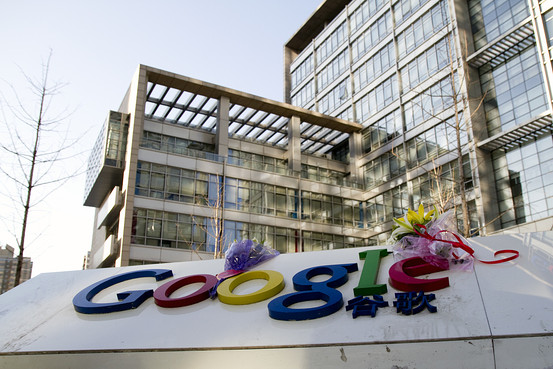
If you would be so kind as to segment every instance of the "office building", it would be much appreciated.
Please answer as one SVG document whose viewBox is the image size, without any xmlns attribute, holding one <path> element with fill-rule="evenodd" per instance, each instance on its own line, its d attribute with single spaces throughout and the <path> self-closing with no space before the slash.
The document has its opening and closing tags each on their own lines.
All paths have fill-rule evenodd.
<svg viewBox="0 0 553 369">
<path fill-rule="evenodd" d="M 8 245 L 4 247 L 0 247 L 0 294 L 1 294 L 13 288 L 15 283 L 15 279 L 18 259 L 16 255 L 14 258 L 14 248 Z M 28 257 L 24 257 L 23 260 L 20 283 L 23 283 L 31 278 L 32 270 L 32 260 Z"/>
<path fill-rule="evenodd" d="M 548 2 L 530 1 L 367 0 L 363 1 L 325 1 L 285 45 L 285 104 L 146 66 L 139 67 L 118 111 L 109 113 L 90 158 L 84 205 L 97 207 L 89 268 L 201 259 L 217 256 L 235 239 L 250 238 L 264 240 L 283 253 L 384 244 L 389 236 L 393 217 L 402 216 L 408 207 L 437 204 L 443 209 L 460 208 L 462 186 L 467 199 L 471 233 L 483 235 L 509 231 L 520 232 L 550 229 L 553 223 L 553 142 L 551 132 L 551 78 L 553 74 L 547 29 L 553 27 Z"/>
<path fill-rule="evenodd" d="M 459 186 L 454 185 L 458 177 L 456 123 L 459 123 L 464 180 L 472 233 L 484 235 L 508 231 L 518 232 L 548 230 L 553 226 L 553 146 L 551 132 L 551 88 L 552 74 L 550 49 L 553 32 L 553 3 L 549 1 L 435 0 L 404 0 L 394 1 L 372 0 L 368 1 L 328 1 L 323 3 L 312 16 L 287 43 L 285 49 L 285 98 L 293 104 L 362 124 L 363 129 L 354 140 L 344 141 L 344 151 L 349 150 L 367 193 L 366 221 L 369 229 L 381 228 L 383 232 L 377 239 L 382 242 L 388 235 L 392 218 L 401 214 L 407 205 L 430 204 L 445 204 L 444 208 L 460 206 Z M 360 155 L 351 143 L 361 143 Z"/>
<path fill-rule="evenodd" d="M 367 230 L 363 225 L 362 199 L 364 190 L 345 175 L 350 171 L 347 163 L 303 151 L 301 146 L 306 142 L 333 147 L 331 138 L 312 136 L 300 132 L 303 127 L 322 127 L 334 137 L 345 137 L 362 128 L 359 124 L 145 66 L 139 67 L 118 112 L 110 112 L 93 150 L 89 164 L 84 205 L 96 207 L 92 249 L 88 263 L 92 267 L 212 258 L 236 239 L 249 238 L 265 241 L 281 252 L 294 252 L 360 246 L 367 241 Z"/>
</svg>

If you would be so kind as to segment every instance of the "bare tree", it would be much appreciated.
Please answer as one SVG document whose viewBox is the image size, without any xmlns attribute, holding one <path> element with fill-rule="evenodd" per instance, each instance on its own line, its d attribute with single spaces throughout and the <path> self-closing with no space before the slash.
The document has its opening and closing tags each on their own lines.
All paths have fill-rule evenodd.
<svg viewBox="0 0 553 369">
<path fill-rule="evenodd" d="M 461 91 L 463 83 L 457 83 L 456 76 L 460 68 L 456 68 L 457 64 L 454 55 L 452 43 L 450 38 L 448 38 L 448 48 L 450 64 L 450 76 L 451 88 L 453 92 L 454 120 L 454 125 L 456 136 L 456 147 L 458 170 L 457 186 L 461 201 L 461 206 L 463 225 L 463 232 L 465 237 L 469 237 L 470 233 L 470 222 L 465 185 L 466 179 L 464 175 L 462 153 L 461 130 L 465 130 L 465 133 L 469 128 L 469 121 L 467 117 L 468 108 L 467 95 Z M 459 108 L 460 102 L 462 106 L 463 117 L 460 117 Z M 461 58 L 460 63 L 465 64 L 466 56 Z"/>
<path fill-rule="evenodd" d="M 216 193 L 211 198 L 207 197 L 206 205 L 210 208 L 211 214 L 209 218 L 210 225 L 208 226 L 211 232 L 209 232 L 215 241 L 214 256 L 213 254 L 214 259 L 222 258 L 224 254 L 224 209 L 225 187 L 225 176 L 220 177 L 217 174 L 216 179 L 214 192 Z M 208 184 L 209 187 L 212 184 Z"/>
<path fill-rule="evenodd" d="M 450 180 L 454 181 L 455 173 L 449 174 L 454 178 L 448 178 L 444 175 L 443 171 L 443 167 L 436 165 L 434 158 L 432 161 L 433 163 L 432 167 L 429 173 L 432 180 L 431 185 L 432 194 L 433 202 L 436 206 L 439 212 L 442 213 L 453 206 L 455 201 L 455 186 L 447 185 Z"/>
<path fill-rule="evenodd" d="M 206 193 L 195 195 L 195 204 L 202 205 L 207 209 L 207 214 L 200 216 L 196 216 L 192 215 L 192 227 L 195 227 L 205 234 L 206 239 L 204 244 L 206 248 L 211 238 L 214 242 L 213 259 L 223 258 L 224 254 L 225 239 L 224 238 L 224 181 L 221 179 L 225 176 L 215 175 L 215 181 L 209 180 L 207 184 Z M 190 249 L 194 251 L 201 260 L 201 255 L 194 246 L 195 241 L 183 241 L 188 244 Z M 177 230 L 183 239 L 187 238 L 182 230 Z M 192 228 L 191 231 L 190 237 L 193 237 L 194 231 Z"/>
<path fill-rule="evenodd" d="M 224 218 L 223 214 L 224 210 L 224 182 L 219 180 L 219 175 L 216 176 L 216 182 L 212 184 L 216 187 L 211 196 L 207 195 L 199 201 L 208 208 L 210 215 L 204 219 L 206 219 L 206 223 L 200 222 L 197 221 L 196 217 L 192 217 L 194 222 L 206 235 L 206 246 L 210 238 L 214 240 L 214 244 L 213 259 L 223 258 L 224 244 Z M 210 182 L 208 186 L 212 185 Z"/>
<path fill-rule="evenodd" d="M 0 167 L 0 171 L 13 185 L 16 189 L 17 195 L 12 191 L 4 191 L 3 195 L 11 200 L 17 213 L 13 235 L 16 240 L 19 251 L 15 279 L 15 287 L 20 283 L 23 263 L 23 257 L 27 241 L 31 209 L 39 203 L 70 178 L 74 177 L 78 173 L 66 173 L 62 165 L 64 161 L 75 156 L 70 149 L 76 144 L 77 140 L 69 140 L 67 130 L 61 131 L 62 124 L 70 115 L 64 110 L 60 112 L 53 112 L 52 101 L 65 85 L 60 83 L 51 83 L 49 79 L 50 63 L 52 52 L 43 64 L 41 78 L 33 79 L 23 72 L 26 84 L 33 96 L 33 103 L 24 102 L 21 91 L 8 84 L 13 95 L 14 104 L 9 104 L 2 92 L 1 96 L 7 110 L 2 109 L 2 117 L 3 123 L 7 130 L 8 136 L 0 145 L 1 150 L 11 158 L 10 162 Z M 39 187 L 43 189 L 37 194 L 35 193 Z M 9 113 L 9 120 L 6 113 Z"/>
<path fill-rule="evenodd" d="M 443 89 L 438 95 L 430 89 L 418 92 L 423 98 L 419 101 L 413 99 L 413 104 L 428 117 L 438 119 L 441 112 L 434 112 L 432 107 L 426 106 L 425 102 L 431 102 L 433 98 L 441 98 L 451 103 L 445 109 L 453 109 L 453 118 L 443 122 L 455 131 L 455 147 L 453 151 L 456 155 L 458 173 L 451 178 L 454 183 L 454 188 L 437 188 L 437 196 L 441 205 L 449 205 L 454 208 L 458 205 L 455 199 L 458 195 L 460 204 L 463 226 L 463 236 L 470 237 L 470 221 L 468 208 L 467 193 L 465 187 L 466 178 L 463 168 L 463 136 L 469 132 L 471 119 L 476 115 L 484 102 L 485 94 L 472 104 L 473 110 L 469 111 L 469 101 L 466 91 L 471 81 L 467 73 L 466 56 L 467 52 L 456 53 L 455 49 L 451 34 L 445 38 L 448 63 L 446 67 L 448 76 L 449 90 L 445 94 Z M 438 168 L 433 159 L 433 168 L 426 171 L 439 182 L 441 175 L 441 168 Z"/>
</svg>

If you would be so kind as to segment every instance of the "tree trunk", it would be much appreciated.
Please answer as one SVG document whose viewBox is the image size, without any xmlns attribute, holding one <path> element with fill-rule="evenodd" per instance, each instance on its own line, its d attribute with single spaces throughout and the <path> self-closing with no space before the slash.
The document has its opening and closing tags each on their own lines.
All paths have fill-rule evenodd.
<svg viewBox="0 0 553 369">
<path fill-rule="evenodd" d="M 31 205 L 31 196 L 34 185 L 34 175 L 38 152 L 44 106 L 46 92 L 47 73 L 45 76 L 40 98 L 41 100 L 39 113 L 35 129 L 35 135 L 33 151 L 31 158 L 31 165 L 28 176 L 26 191 L 26 198 L 24 206 L 24 211 L 21 234 L 19 245 L 19 251 L 14 287 L 20 284 L 23 264 L 24 257 L 23 256 L 24 252 L 26 231 L 28 222 L 29 212 Z"/>
<path fill-rule="evenodd" d="M 463 226 L 462 235 L 467 238 L 470 236 L 470 225 L 467 201 L 466 197 L 465 182 L 466 181 L 463 169 L 463 161 L 461 141 L 461 118 L 459 117 L 458 104 L 458 99 L 459 95 L 455 93 L 456 89 L 455 76 L 455 70 L 452 64 L 451 71 L 451 77 L 452 91 L 454 91 L 453 97 L 454 101 L 455 122 L 456 142 L 456 146 L 458 169 L 458 175 L 456 179 L 457 185 L 459 192 L 461 203 Z M 467 113 L 466 109 L 463 110 L 463 115 Z M 452 59 L 450 63 L 454 63 Z"/>
</svg>

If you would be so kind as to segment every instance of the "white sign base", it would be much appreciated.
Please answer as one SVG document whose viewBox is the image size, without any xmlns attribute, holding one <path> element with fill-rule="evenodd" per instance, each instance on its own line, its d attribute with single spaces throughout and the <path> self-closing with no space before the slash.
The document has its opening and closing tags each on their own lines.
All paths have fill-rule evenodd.
<svg viewBox="0 0 553 369">
<path fill-rule="evenodd" d="M 351 311 L 341 310 L 329 316 L 307 321 L 279 321 L 269 317 L 267 305 L 274 298 L 248 305 L 228 305 L 209 299 L 187 307 L 165 308 L 157 306 L 152 297 L 133 310 L 104 314 L 82 314 L 75 311 L 71 300 L 79 291 L 100 280 L 129 271 L 145 269 L 171 269 L 175 278 L 196 274 L 217 274 L 223 270 L 223 260 L 215 260 L 43 274 L 0 296 L 0 369 L 37 368 L 226 368 L 485 368 L 544 368 L 553 365 L 553 232 L 473 238 L 471 244 L 480 259 L 492 260 L 494 251 L 505 248 L 519 250 L 520 258 L 503 264 L 489 265 L 476 262 L 473 272 L 452 271 L 436 273 L 423 278 L 449 277 L 450 287 L 434 292 L 437 298 L 431 303 L 439 309 L 435 314 L 425 310 L 415 315 L 399 315 L 393 305 L 395 290 L 390 286 L 383 296 L 391 307 L 379 308 L 375 317 L 363 316 L 353 319 Z M 274 270 L 283 274 L 286 286 L 276 297 L 293 292 L 292 277 L 303 269 L 323 265 L 357 263 L 360 271 L 349 273 L 349 281 L 339 288 L 346 302 L 354 297 L 353 288 L 357 286 L 364 262 L 357 257 L 362 248 L 282 255 L 256 267 L 260 270 Z M 94 302 L 116 302 L 116 293 L 142 289 L 155 289 L 171 279 L 157 282 L 152 278 L 142 278 L 121 283 L 107 289 L 94 298 Z M 393 255 L 381 259 L 377 283 L 388 283 L 388 270 L 394 262 Z M 250 293 L 264 284 L 258 281 L 249 281 L 238 287 L 236 293 Z M 192 285 L 175 292 L 175 297 L 187 295 L 199 287 Z M 303 303 L 302 307 L 321 305 L 317 303 Z"/>
</svg>

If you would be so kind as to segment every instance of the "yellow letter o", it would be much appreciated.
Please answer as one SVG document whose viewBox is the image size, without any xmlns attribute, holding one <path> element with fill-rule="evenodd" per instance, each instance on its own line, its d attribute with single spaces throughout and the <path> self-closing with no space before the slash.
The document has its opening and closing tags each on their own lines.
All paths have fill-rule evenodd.
<svg viewBox="0 0 553 369">
<path fill-rule="evenodd" d="M 259 302 L 269 298 L 279 293 L 284 287 L 284 279 L 282 274 L 278 272 L 269 270 L 261 270 L 259 271 L 249 271 L 231 278 L 227 279 L 220 284 L 217 289 L 217 293 L 220 301 L 226 304 L 237 305 L 244 305 Z M 242 295 L 236 295 L 232 292 L 235 288 L 244 282 L 255 279 L 264 279 L 268 281 L 264 287 L 253 293 Z"/>
</svg>

